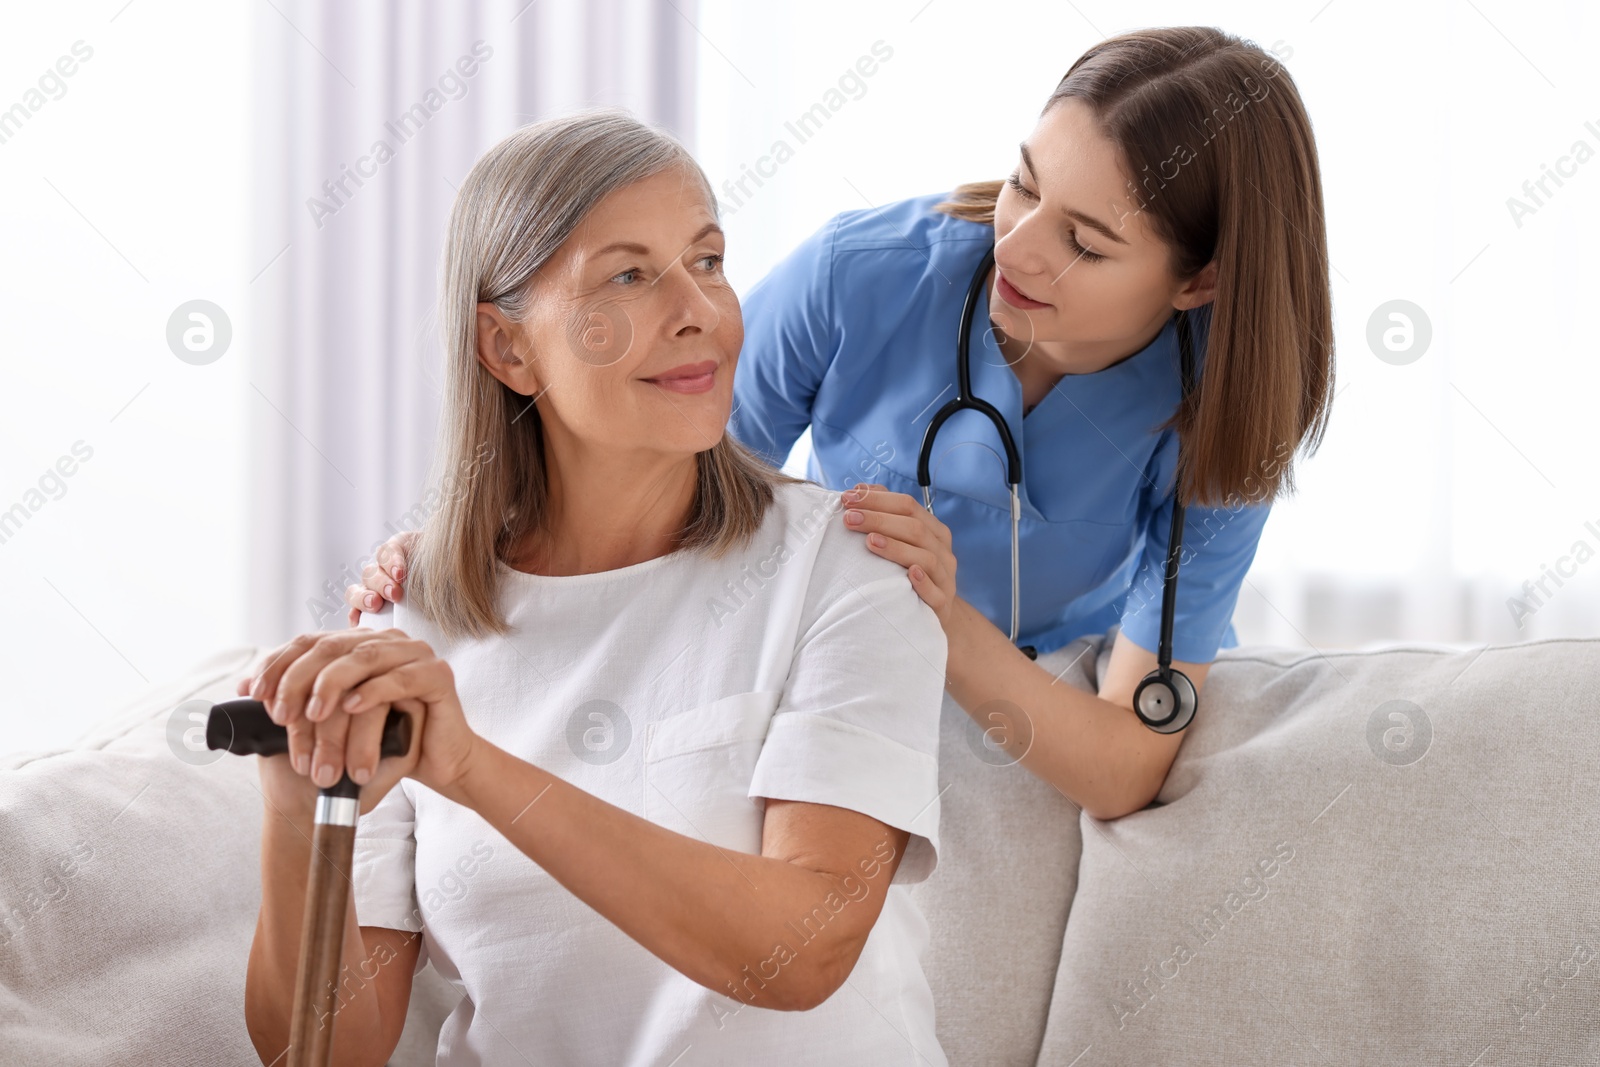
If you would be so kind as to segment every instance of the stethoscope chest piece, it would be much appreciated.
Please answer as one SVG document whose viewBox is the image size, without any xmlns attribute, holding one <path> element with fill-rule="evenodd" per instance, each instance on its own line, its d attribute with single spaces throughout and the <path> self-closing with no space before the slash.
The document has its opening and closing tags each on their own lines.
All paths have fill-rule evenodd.
<svg viewBox="0 0 1600 1067">
<path fill-rule="evenodd" d="M 1197 693 L 1192 683 L 1182 671 L 1167 669 L 1164 678 L 1161 670 L 1152 671 L 1141 681 L 1135 692 L 1133 703 L 1136 714 L 1147 727 L 1159 733 L 1174 733 L 1187 727 L 1193 719 L 1197 705 Z"/>
</svg>

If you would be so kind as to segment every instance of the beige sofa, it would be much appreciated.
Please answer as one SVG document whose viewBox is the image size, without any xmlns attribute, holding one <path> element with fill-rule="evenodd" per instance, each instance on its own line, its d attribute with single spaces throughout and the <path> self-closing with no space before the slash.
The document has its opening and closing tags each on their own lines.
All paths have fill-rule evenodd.
<svg viewBox="0 0 1600 1067">
<path fill-rule="evenodd" d="M 1594 1064 L 1600 1057 L 1600 860 L 1600 639 L 1547 641 L 1468 651 L 1418 647 L 1326 654 L 1266 647 L 1227 650 L 1210 672 L 1201 708 L 1156 805 L 1111 824 L 1093 820 L 1018 766 L 1006 766 L 959 707 L 944 708 L 942 854 L 935 876 L 914 889 L 934 933 L 926 965 L 938 999 L 940 1038 L 953 1064 L 1149 1065 L 1154 1064 Z M 259 901 L 260 801 L 254 760 L 195 753 L 182 736 L 209 701 L 227 699 L 264 650 L 237 648 L 218 653 L 114 715 L 69 750 L 0 759 L 0 1062 L 11 1065 L 246 1065 L 257 1062 L 241 1019 L 244 971 Z M 396 1066 L 432 1063 L 435 1031 L 460 995 L 430 967 L 419 974 Z M 1065 683 L 1091 688 L 1108 650 L 1097 637 L 1043 658 Z"/>
</svg>

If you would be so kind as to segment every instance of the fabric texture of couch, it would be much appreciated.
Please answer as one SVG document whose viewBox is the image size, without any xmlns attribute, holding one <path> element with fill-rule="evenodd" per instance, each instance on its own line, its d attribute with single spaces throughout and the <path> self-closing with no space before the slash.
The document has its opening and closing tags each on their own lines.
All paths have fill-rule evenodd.
<svg viewBox="0 0 1600 1067">
<path fill-rule="evenodd" d="M 925 965 L 936 994 L 940 1038 L 953 1065 L 1292 1064 L 1593 1064 L 1600 1055 L 1600 921 L 1596 917 L 1600 639 L 1537 642 L 1466 651 L 1415 646 L 1337 653 L 1246 646 L 1221 653 L 1204 686 L 1201 708 L 1155 805 L 1122 819 L 1102 823 L 987 745 L 973 719 L 947 699 L 941 735 L 942 853 L 934 877 L 912 888 L 934 935 Z M 0 1058 L 6 1065 L 257 1064 L 243 1024 L 244 971 L 259 905 L 260 798 L 255 761 L 202 751 L 191 732 L 268 650 L 246 647 L 221 651 L 107 719 L 68 750 L 0 758 Z M 418 975 L 395 1067 L 431 1064 L 437 1028 L 460 994 L 429 966 Z M 1092 689 L 1109 653 L 1109 637 L 1094 637 L 1040 658 L 1062 683 Z"/>
</svg>

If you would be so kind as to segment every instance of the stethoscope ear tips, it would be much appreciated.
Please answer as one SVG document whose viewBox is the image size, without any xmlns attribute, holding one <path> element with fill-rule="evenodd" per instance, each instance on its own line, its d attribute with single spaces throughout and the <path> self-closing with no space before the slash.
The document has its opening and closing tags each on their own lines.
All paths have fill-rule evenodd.
<svg viewBox="0 0 1600 1067">
<path fill-rule="evenodd" d="M 1186 728 L 1193 719 L 1197 706 L 1197 693 L 1192 683 L 1181 671 L 1169 669 L 1165 674 L 1159 669 L 1149 673 L 1140 683 L 1134 694 L 1133 707 L 1140 720 L 1149 728 L 1159 733 L 1170 734 Z"/>
</svg>

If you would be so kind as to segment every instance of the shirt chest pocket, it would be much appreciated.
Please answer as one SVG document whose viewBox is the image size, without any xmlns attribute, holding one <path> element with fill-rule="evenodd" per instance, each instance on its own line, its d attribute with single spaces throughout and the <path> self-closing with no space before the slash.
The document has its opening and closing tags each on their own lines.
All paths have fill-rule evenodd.
<svg viewBox="0 0 1600 1067">
<path fill-rule="evenodd" d="M 748 854 L 760 854 L 764 803 L 747 795 L 771 719 L 781 696 L 779 692 L 744 692 L 645 725 L 643 815 L 651 821 L 685 835 Z"/>
</svg>

